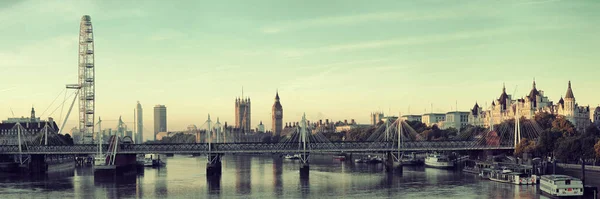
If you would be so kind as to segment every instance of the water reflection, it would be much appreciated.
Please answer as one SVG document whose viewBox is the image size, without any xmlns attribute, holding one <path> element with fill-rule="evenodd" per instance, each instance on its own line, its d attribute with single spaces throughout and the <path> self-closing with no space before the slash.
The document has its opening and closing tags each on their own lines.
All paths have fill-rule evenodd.
<svg viewBox="0 0 600 199">
<path fill-rule="evenodd" d="M 308 198 L 309 195 L 310 197 L 310 183 L 309 176 L 305 177 L 301 177 L 300 180 L 300 191 L 303 198 Z"/>
<path fill-rule="evenodd" d="M 282 176 L 283 170 L 283 158 L 275 156 L 273 159 L 272 165 L 273 171 L 273 175 L 274 179 L 273 180 L 273 185 L 274 195 L 278 197 L 282 196 L 283 192 L 283 180 Z"/>
<path fill-rule="evenodd" d="M 203 198 L 340 198 L 389 198 L 401 196 L 407 198 L 538 198 L 538 191 L 532 186 L 519 186 L 482 180 L 475 175 L 463 174 L 457 171 L 433 169 L 421 167 L 404 167 L 402 175 L 391 175 L 385 172 L 382 165 L 355 164 L 351 162 L 334 161 L 329 157 L 313 156 L 309 178 L 300 178 L 299 172 L 300 162 L 269 156 L 224 156 L 222 177 L 206 178 L 206 157 L 192 157 L 176 156 L 169 158 L 169 163 L 166 168 L 157 169 L 147 168 L 140 170 L 137 175 L 131 175 L 120 177 L 94 177 L 91 168 L 78 168 L 73 172 L 39 176 L 0 175 L 0 198 L 35 198 L 39 197 L 58 198 Z M 600 175 L 591 173 L 588 180 Z"/>
<path fill-rule="evenodd" d="M 208 194 L 212 196 L 219 196 L 221 192 L 221 176 L 207 176 Z"/>
<path fill-rule="evenodd" d="M 166 167 L 164 168 L 160 168 L 156 169 L 155 180 L 156 182 L 154 191 L 156 192 L 154 194 L 158 196 L 168 197 L 168 191 L 167 184 L 168 186 L 167 179 L 167 169 Z"/>
<path fill-rule="evenodd" d="M 236 193 L 240 195 L 246 195 L 251 193 L 252 186 L 251 179 L 251 157 L 249 156 L 235 156 L 234 158 L 235 162 L 236 184 Z"/>
</svg>

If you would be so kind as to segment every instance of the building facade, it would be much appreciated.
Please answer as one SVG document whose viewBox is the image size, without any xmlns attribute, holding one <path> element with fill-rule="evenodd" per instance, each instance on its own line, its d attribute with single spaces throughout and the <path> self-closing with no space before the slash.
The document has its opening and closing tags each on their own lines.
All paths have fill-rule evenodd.
<svg viewBox="0 0 600 199">
<path fill-rule="evenodd" d="M 599 106 L 597 107 L 596 107 L 593 113 L 592 115 L 591 113 L 591 121 L 598 127 L 600 127 L 600 106 Z"/>
<path fill-rule="evenodd" d="M 142 106 L 138 100 L 137 105 L 135 111 L 135 118 L 136 116 L 135 122 L 136 126 L 135 139 L 135 143 L 139 143 L 140 144 L 144 142 L 145 141 L 143 138 L 143 128 L 144 130 L 143 123 L 143 111 Z"/>
<path fill-rule="evenodd" d="M 237 98 L 235 102 L 235 128 L 240 128 L 243 134 L 250 132 L 252 128 L 251 125 L 251 103 L 250 98 L 242 99 L 244 98 Z"/>
<path fill-rule="evenodd" d="M 385 115 L 381 112 L 373 112 L 373 114 L 372 112 L 370 116 L 371 120 L 371 124 L 373 125 L 377 125 L 376 124 L 383 120 L 384 116 Z"/>
<path fill-rule="evenodd" d="M 517 117 L 523 117 L 527 119 L 533 119 L 536 113 L 544 112 L 552 114 L 564 116 L 568 120 L 576 127 L 578 131 L 583 131 L 590 123 L 590 113 L 589 106 L 580 106 L 576 103 L 571 86 L 571 82 L 569 81 L 567 90 L 564 100 L 562 96 L 556 105 L 546 97 L 543 90 L 538 90 L 534 80 L 532 88 L 528 95 L 520 99 L 512 99 L 511 95 L 506 94 L 506 90 L 504 86 L 500 97 L 492 102 L 491 106 L 486 110 L 477 104 L 471 109 L 469 117 L 469 124 L 477 126 L 481 126 L 488 127 L 492 124 L 499 124 L 505 120 L 509 119 L 513 119 Z"/>
<path fill-rule="evenodd" d="M 569 80 L 567 90 L 564 98 L 560 100 L 556 107 L 557 114 L 565 116 L 565 118 L 575 125 L 578 131 L 583 132 L 591 123 L 589 118 L 590 110 L 589 106 L 579 106 L 576 102 L 571 86 L 571 82 Z"/>
<path fill-rule="evenodd" d="M 444 120 L 445 122 L 446 114 L 440 113 L 429 113 L 427 114 L 423 114 L 422 117 L 422 121 L 425 125 L 429 126 L 438 125 L 438 127 L 443 125 Z"/>
<path fill-rule="evenodd" d="M 402 120 L 409 121 L 417 121 L 422 122 L 422 116 L 420 115 L 405 115 L 401 116 Z"/>
<path fill-rule="evenodd" d="M 446 113 L 445 119 L 441 128 L 447 129 L 448 128 L 454 128 L 458 130 L 459 130 L 469 124 L 469 117 L 470 113 L 466 112 L 454 111 L 455 112 L 450 112 Z"/>
<path fill-rule="evenodd" d="M 159 134 L 161 132 L 167 132 L 167 111 L 166 106 L 162 105 L 156 105 L 154 108 L 154 140 L 157 140 L 157 134 Z"/>
<path fill-rule="evenodd" d="M 280 136 L 283 129 L 283 121 L 282 123 L 283 115 L 283 110 L 282 106 L 280 102 L 280 98 L 277 91 L 275 101 L 272 107 L 272 128 L 273 136 Z"/>
<path fill-rule="evenodd" d="M 22 127 L 21 132 L 21 139 L 25 141 L 31 141 L 38 133 L 47 131 L 49 135 L 50 134 L 56 134 L 59 132 L 59 128 L 55 121 L 50 117 L 46 120 L 42 120 L 38 117 L 35 116 L 35 111 L 32 107 L 31 113 L 31 117 L 27 118 L 26 117 L 16 118 L 8 118 L 7 120 L 3 120 L 0 124 L 0 145 L 18 145 L 18 137 L 19 131 L 16 124 L 18 124 Z"/>
</svg>

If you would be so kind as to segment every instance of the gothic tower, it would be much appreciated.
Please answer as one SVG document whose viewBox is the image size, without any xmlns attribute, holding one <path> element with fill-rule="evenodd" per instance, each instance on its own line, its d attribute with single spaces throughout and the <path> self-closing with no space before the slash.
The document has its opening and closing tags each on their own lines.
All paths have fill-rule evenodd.
<svg viewBox="0 0 600 199">
<path fill-rule="evenodd" d="M 239 130 L 243 133 L 247 133 L 252 129 L 251 126 L 251 103 L 250 98 L 237 98 L 235 104 L 235 127 L 241 129 Z"/>
<path fill-rule="evenodd" d="M 574 97 L 571 86 L 571 82 L 569 80 L 568 84 L 568 88 L 564 99 L 565 107 L 565 112 L 564 114 L 569 118 L 571 118 L 575 116 L 574 114 L 576 106 L 575 98 Z"/>
<path fill-rule="evenodd" d="M 278 93 L 277 91 L 276 94 L 275 101 L 272 107 L 272 126 L 273 136 L 280 136 L 282 131 L 283 125 L 282 127 L 283 110 Z"/>
</svg>

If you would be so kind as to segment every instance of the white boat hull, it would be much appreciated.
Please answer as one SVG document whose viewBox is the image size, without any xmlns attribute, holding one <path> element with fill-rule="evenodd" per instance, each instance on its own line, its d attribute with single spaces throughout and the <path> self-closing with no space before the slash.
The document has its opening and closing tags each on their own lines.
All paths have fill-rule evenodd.
<svg viewBox="0 0 600 199">
<path fill-rule="evenodd" d="M 451 162 L 435 162 L 425 161 L 425 165 L 429 167 L 436 168 L 453 168 L 454 166 L 455 165 Z"/>
</svg>

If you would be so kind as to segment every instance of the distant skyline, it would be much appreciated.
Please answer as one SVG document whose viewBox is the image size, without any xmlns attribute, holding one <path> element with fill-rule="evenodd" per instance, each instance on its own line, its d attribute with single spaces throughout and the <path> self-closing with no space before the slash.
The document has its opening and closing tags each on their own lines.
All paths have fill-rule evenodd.
<svg viewBox="0 0 600 199">
<path fill-rule="evenodd" d="M 578 103 L 594 107 L 600 104 L 600 95 L 597 91 L 600 56 L 598 34 L 600 30 L 600 1 L 522 0 L 492 1 L 377 1 L 282 1 L 270 0 L 218 2 L 212 1 L 96 1 L 0 1 L 0 35 L 3 41 L 0 52 L 0 116 L 2 120 L 12 116 L 11 109 L 17 117 L 28 116 L 33 104 L 39 116 L 48 107 L 44 120 L 58 105 L 49 106 L 66 85 L 77 82 L 77 49 L 79 22 L 82 15 L 90 15 L 94 27 L 96 60 L 96 121 L 100 116 L 104 120 L 102 128 L 115 128 L 119 115 L 132 129 L 134 109 L 138 100 L 146 110 L 162 103 L 168 107 L 168 130 L 184 130 L 189 124 L 202 125 L 208 115 L 234 125 L 234 103 L 244 86 L 244 96 L 252 99 L 252 127 L 257 126 L 261 120 L 266 127 L 271 127 L 271 107 L 278 89 L 284 111 L 283 122 L 299 121 L 305 111 L 309 120 L 328 119 L 336 120 L 353 119 L 360 123 L 369 123 L 369 114 L 374 111 L 396 114 L 418 114 L 428 112 L 432 103 L 435 112 L 446 112 L 456 109 L 467 112 L 477 101 L 482 106 L 498 97 L 505 82 L 508 93 L 518 98 L 530 92 L 532 80 L 554 103 L 566 92 L 568 80 L 572 81 L 574 94 Z M 153 112 L 144 111 L 145 138 L 152 138 Z M 63 120 L 71 100 L 67 100 L 63 112 L 60 108 L 52 115 L 58 122 Z M 75 107 L 63 132 L 77 125 L 77 111 Z M 57 102 L 62 102 L 65 96 L 59 96 Z"/>
</svg>

